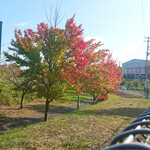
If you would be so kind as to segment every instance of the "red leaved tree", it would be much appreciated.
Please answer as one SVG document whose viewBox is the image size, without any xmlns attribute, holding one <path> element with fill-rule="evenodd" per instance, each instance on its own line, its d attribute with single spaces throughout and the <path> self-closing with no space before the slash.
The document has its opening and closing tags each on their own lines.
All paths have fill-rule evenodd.
<svg viewBox="0 0 150 150">
<path fill-rule="evenodd" d="M 88 68 L 86 72 L 94 76 L 92 76 L 84 81 L 85 86 L 85 90 L 93 96 L 93 104 L 95 104 L 95 99 L 101 95 L 105 95 L 105 94 L 114 92 L 118 87 L 119 82 L 120 84 L 122 74 L 120 69 L 117 65 L 115 61 L 114 61 L 109 53 L 109 50 L 105 49 L 98 50 L 98 49 L 102 44 L 101 42 L 95 43 L 93 43 L 93 40 L 87 41 L 88 45 L 87 53 L 90 57 L 89 61 L 87 64 Z"/>
<path fill-rule="evenodd" d="M 64 79 L 67 79 L 68 76 L 71 80 L 69 81 L 74 85 L 73 88 L 76 92 L 78 95 L 77 109 L 79 109 L 80 105 L 80 96 L 82 93 L 82 89 L 83 83 L 82 81 L 84 77 L 85 79 L 86 69 L 87 69 L 86 65 L 89 60 L 89 56 L 86 52 L 87 47 L 87 43 L 84 41 L 83 36 L 83 32 L 82 25 L 76 26 L 75 22 L 74 24 L 74 20 L 75 14 L 71 19 L 67 20 L 66 27 L 66 33 L 68 41 L 68 47 L 71 48 L 67 51 L 66 55 L 69 59 L 68 60 L 68 65 L 64 66 L 65 72 Z"/>
</svg>

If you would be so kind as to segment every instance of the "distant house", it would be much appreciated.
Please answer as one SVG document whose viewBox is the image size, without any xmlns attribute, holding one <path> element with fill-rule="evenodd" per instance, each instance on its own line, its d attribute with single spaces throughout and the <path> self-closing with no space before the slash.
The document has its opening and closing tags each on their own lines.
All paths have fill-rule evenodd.
<svg viewBox="0 0 150 150">
<path fill-rule="evenodd" d="M 145 70 L 146 62 L 145 60 L 136 59 L 132 59 L 132 60 L 126 62 L 122 64 L 123 72 L 123 74 L 124 78 L 144 78 L 145 74 Z M 147 73 L 150 74 L 150 61 L 148 61 L 148 69 Z"/>
</svg>

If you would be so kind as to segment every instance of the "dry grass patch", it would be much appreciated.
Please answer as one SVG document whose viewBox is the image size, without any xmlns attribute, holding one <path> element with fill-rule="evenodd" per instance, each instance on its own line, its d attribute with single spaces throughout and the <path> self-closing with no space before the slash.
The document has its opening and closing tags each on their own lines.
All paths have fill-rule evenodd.
<svg viewBox="0 0 150 150">
<path fill-rule="evenodd" d="M 143 98 L 143 95 L 138 93 L 130 92 L 131 91 L 119 90 L 121 91 L 117 91 L 116 94 L 117 95 L 122 97 L 131 98 Z"/>
</svg>

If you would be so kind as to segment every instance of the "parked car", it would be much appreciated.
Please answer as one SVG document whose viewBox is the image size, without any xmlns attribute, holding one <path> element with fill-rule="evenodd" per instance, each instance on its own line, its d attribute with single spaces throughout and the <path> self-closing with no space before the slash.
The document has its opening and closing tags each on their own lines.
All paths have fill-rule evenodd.
<svg viewBox="0 0 150 150">
<path fill-rule="evenodd" d="M 128 89 L 124 86 L 121 86 L 120 89 L 122 90 L 126 90 Z"/>
</svg>

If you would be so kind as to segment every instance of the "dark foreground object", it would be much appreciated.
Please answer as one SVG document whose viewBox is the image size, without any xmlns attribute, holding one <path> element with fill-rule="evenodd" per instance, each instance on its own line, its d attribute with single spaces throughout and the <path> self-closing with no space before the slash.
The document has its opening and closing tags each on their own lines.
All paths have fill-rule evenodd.
<svg viewBox="0 0 150 150">
<path fill-rule="evenodd" d="M 148 109 L 143 112 L 140 116 L 127 127 L 125 128 L 123 132 L 115 137 L 112 141 L 109 147 L 108 147 L 103 150 L 127 150 L 131 149 L 142 150 L 150 150 L 150 117 L 150 106 Z"/>
</svg>

